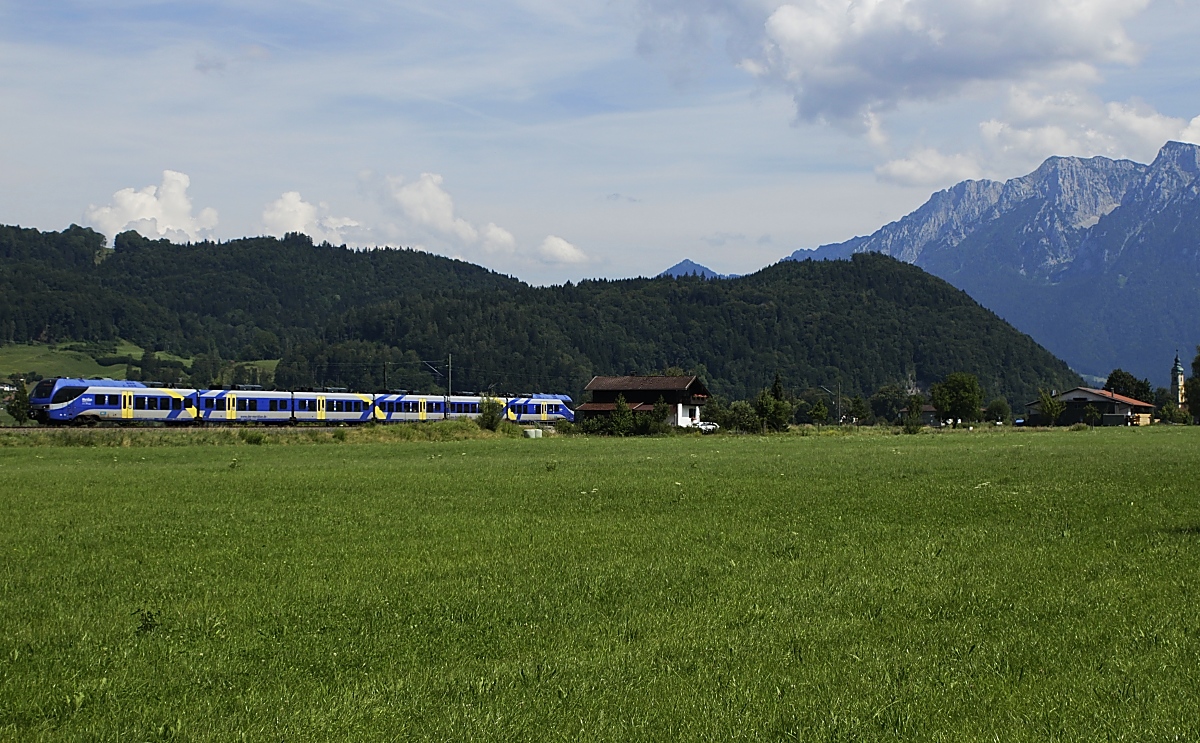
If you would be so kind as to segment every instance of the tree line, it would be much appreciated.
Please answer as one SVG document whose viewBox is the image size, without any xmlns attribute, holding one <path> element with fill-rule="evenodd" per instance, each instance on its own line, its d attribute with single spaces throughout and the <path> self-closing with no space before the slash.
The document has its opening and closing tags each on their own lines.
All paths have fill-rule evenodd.
<svg viewBox="0 0 1200 743">
<path fill-rule="evenodd" d="M 956 371 L 974 374 L 990 394 L 1021 405 L 1043 387 L 1067 388 L 1080 380 L 1066 365 L 958 290 L 914 267 L 874 253 L 843 261 L 787 261 L 739 279 L 706 280 L 696 277 L 585 281 L 538 288 L 473 265 L 411 250 L 356 251 L 311 241 L 302 235 L 180 245 L 124 232 L 109 250 L 100 234 L 78 226 L 57 233 L 0 226 L 0 341 L 102 344 L 122 339 L 191 360 L 181 365 L 154 358 L 122 359 L 97 351 L 98 361 L 124 366 L 130 376 L 198 385 L 265 382 L 283 386 L 338 386 L 371 391 L 387 387 L 436 392 L 449 388 L 452 356 L 454 389 L 494 393 L 563 392 L 577 398 L 592 375 L 646 373 L 668 366 L 695 369 L 724 399 L 753 401 L 777 371 L 791 390 L 841 387 L 845 400 L 867 399 L 889 384 L 925 389 Z M 811 412 L 831 404 L 798 393 Z"/>
</svg>

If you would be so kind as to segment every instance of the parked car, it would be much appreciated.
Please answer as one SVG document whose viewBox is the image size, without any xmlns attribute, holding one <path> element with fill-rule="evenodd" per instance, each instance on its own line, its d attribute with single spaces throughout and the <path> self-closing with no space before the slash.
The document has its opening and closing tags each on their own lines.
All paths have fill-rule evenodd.
<svg viewBox="0 0 1200 743">
<path fill-rule="evenodd" d="M 708 434 L 717 431 L 720 427 L 717 423 L 709 421 L 701 421 L 695 425 L 702 433 Z"/>
</svg>

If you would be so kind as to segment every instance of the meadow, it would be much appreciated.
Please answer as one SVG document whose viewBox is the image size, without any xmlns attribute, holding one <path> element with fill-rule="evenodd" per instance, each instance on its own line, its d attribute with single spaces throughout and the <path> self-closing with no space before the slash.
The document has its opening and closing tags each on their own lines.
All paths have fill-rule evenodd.
<svg viewBox="0 0 1200 743">
<path fill-rule="evenodd" d="M 957 432 L 911 436 L 688 436 L 634 440 L 583 438 L 386 441 L 368 437 L 251 445 L 240 437 L 186 445 L 65 441 L 0 447 L 0 741 L 764 740 L 839 741 L 1200 740 L 1200 428 L 1162 427 L 1148 430 Z"/>
</svg>

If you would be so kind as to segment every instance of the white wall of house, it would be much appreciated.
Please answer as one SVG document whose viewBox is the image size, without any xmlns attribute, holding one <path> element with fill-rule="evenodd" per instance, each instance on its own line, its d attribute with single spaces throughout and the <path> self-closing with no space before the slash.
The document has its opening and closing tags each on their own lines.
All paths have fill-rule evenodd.
<svg viewBox="0 0 1200 743">
<path fill-rule="evenodd" d="M 677 404 L 674 408 L 671 423 L 678 427 L 694 427 L 701 421 L 701 406 L 695 405 Z"/>
</svg>

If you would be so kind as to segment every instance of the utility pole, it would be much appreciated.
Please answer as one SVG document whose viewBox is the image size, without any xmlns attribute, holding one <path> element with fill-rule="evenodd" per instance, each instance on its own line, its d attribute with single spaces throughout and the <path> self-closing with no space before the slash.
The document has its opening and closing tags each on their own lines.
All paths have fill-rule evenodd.
<svg viewBox="0 0 1200 743">
<path fill-rule="evenodd" d="M 452 354 L 448 354 L 448 396 L 452 396 L 453 392 L 452 391 L 453 388 L 452 383 Z"/>
</svg>

